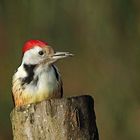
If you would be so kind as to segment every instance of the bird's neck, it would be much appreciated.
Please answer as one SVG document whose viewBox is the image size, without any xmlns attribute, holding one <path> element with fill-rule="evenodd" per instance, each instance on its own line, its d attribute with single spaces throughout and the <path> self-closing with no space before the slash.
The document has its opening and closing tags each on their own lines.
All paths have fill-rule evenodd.
<svg viewBox="0 0 140 140">
<path fill-rule="evenodd" d="M 25 71 L 26 75 L 24 78 L 23 82 L 26 84 L 29 84 L 33 82 L 34 81 L 38 81 L 39 83 L 39 80 L 43 79 L 48 80 L 52 80 L 50 81 L 57 79 L 55 80 L 59 80 L 59 75 L 57 69 L 54 65 L 38 65 L 28 64 L 24 63 L 23 65 L 22 63 L 23 70 Z"/>
<path fill-rule="evenodd" d="M 29 64 L 23 63 L 22 65 L 23 69 L 26 73 L 28 77 L 33 77 L 37 75 L 39 75 L 43 72 L 45 72 L 43 71 L 47 72 L 51 70 L 53 66 L 51 65 L 43 65 L 33 64 Z"/>
</svg>

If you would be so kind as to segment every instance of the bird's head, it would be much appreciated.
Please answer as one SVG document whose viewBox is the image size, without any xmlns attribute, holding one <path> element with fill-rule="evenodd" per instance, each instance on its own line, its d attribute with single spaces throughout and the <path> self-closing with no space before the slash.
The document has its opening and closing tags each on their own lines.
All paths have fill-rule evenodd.
<svg viewBox="0 0 140 140">
<path fill-rule="evenodd" d="M 22 58 L 23 63 L 34 65 L 35 64 L 49 64 L 47 65 L 51 64 L 60 59 L 65 58 L 69 56 L 70 56 L 74 55 L 68 52 L 55 52 L 52 47 L 51 47 L 45 42 L 38 40 L 30 40 L 28 41 L 27 41 L 23 47 L 22 51 L 23 53 L 23 60 Z"/>
</svg>

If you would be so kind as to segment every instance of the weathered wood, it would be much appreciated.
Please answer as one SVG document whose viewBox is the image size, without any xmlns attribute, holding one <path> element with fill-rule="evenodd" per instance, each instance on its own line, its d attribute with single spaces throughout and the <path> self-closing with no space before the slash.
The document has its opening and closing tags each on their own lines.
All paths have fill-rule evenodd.
<svg viewBox="0 0 140 140">
<path fill-rule="evenodd" d="M 85 96 L 57 99 L 52 99 L 40 102 L 40 103 L 28 105 L 26 106 L 16 108 L 15 107 L 11 113 L 11 118 L 13 134 L 13 139 L 16 140 L 97 140 L 99 139 L 96 125 L 94 109 L 94 102 L 92 97 L 90 96 L 85 95 Z"/>
</svg>

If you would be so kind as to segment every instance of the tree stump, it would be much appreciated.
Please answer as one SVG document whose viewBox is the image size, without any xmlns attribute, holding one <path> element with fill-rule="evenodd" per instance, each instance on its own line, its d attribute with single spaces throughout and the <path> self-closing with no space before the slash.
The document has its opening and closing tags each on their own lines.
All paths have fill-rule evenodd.
<svg viewBox="0 0 140 140">
<path fill-rule="evenodd" d="M 96 121 L 94 110 L 94 102 L 92 97 L 87 95 L 82 96 L 57 99 L 51 99 L 40 102 L 41 103 L 32 104 L 20 107 L 14 108 L 12 112 L 11 113 L 11 119 L 13 134 L 13 139 L 16 140 L 99 140 L 98 131 L 96 125 Z"/>
</svg>

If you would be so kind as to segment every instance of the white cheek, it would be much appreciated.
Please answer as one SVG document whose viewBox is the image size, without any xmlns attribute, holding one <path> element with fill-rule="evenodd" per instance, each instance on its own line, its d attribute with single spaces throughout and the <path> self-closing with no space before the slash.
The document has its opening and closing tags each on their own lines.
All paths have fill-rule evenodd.
<svg viewBox="0 0 140 140">
<path fill-rule="evenodd" d="M 34 48 L 26 52 L 25 53 L 23 57 L 23 59 L 22 63 L 31 64 L 36 64 L 41 63 L 39 62 L 43 60 L 42 57 L 37 53 L 41 50 L 43 50 L 41 48 L 37 47 L 35 48 Z"/>
</svg>

